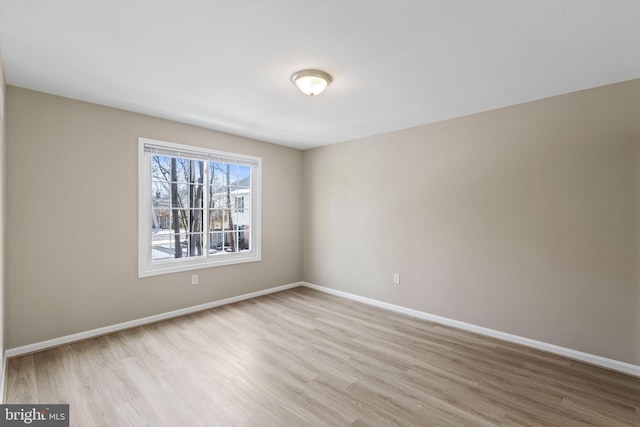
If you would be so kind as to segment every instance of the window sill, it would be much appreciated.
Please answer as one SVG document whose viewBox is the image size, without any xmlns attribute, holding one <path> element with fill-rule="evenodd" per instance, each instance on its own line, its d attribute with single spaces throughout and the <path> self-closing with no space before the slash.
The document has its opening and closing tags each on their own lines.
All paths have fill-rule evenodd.
<svg viewBox="0 0 640 427">
<path fill-rule="evenodd" d="M 228 256 L 223 259 L 213 259 L 209 258 L 205 262 L 202 258 L 191 261 L 187 261 L 178 264 L 174 262 L 162 263 L 153 263 L 150 265 L 139 265 L 138 278 L 148 277 L 167 274 L 182 272 L 200 269 L 218 267 L 244 263 L 261 261 L 260 255 L 254 254 L 239 254 L 236 256 L 232 255 Z"/>
</svg>

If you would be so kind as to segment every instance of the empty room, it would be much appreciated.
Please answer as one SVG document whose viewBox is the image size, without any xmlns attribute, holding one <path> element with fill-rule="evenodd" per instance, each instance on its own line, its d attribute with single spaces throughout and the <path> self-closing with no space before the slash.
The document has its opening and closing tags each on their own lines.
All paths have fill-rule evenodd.
<svg viewBox="0 0 640 427">
<path fill-rule="evenodd" d="M 0 426 L 640 426 L 640 2 L 628 0 L 340 1 L 0 0 Z"/>
</svg>

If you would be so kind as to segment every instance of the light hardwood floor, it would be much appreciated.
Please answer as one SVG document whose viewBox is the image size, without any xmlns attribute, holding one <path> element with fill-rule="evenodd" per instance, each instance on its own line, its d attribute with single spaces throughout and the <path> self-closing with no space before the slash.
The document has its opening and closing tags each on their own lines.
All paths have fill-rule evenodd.
<svg viewBox="0 0 640 427">
<path fill-rule="evenodd" d="M 8 364 L 6 403 L 70 403 L 72 426 L 213 426 L 220 425 L 283 426 L 379 426 L 383 425 L 430 426 L 556 425 L 640 426 L 640 379 L 519 346 L 356 303 L 305 288 L 298 288 L 13 359 Z"/>
</svg>

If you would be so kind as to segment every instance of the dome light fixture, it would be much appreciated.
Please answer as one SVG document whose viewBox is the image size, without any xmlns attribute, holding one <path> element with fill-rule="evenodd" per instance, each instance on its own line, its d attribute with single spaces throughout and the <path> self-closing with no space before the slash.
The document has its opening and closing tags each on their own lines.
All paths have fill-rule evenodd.
<svg viewBox="0 0 640 427">
<path fill-rule="evenodd" d="M 314 96 L 322 93 L 331 82 L 332 78 L 329 74 L 320 70 L 310 69 L 306 69 L 296 72 L 291 76 L 291 80 L 299 89 L 303 93 L 310 96 Z"/>
</svg>

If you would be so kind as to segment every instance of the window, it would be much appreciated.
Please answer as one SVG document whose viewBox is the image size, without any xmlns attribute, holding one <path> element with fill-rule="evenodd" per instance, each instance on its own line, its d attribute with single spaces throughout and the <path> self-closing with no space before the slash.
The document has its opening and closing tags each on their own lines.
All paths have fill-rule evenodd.
<svg viewBox="0 0 640 427">
<path fill-rule="evenodd" d="M 240 197 L 235 197 L 235 206 L 238 212 L 242 213 L 244 210 L 244 196 Z"/>
<path fill-rule="evenodd" d="M 139 277 L 260 260 L 260 192 L 261 158 L 223 152 L 142 138 L 139 139 Z"/>
</svg>

